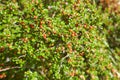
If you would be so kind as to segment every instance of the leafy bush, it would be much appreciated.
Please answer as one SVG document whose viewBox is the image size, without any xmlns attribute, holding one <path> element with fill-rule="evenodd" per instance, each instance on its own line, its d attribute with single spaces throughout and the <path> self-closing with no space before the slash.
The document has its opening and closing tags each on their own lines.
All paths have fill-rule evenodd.
<svg viewBox="0 0 120 80">
<path fill-rule="evenodd" d="M 65 0 L 67 1 L 61 0 L 18 0 L 5 0 L 0 2 L 0 31 L 0 55 L 1 61 L 0 59 L 1 71 L 0 69 L 1 74 L 0 78 L 5 79 L 13 80 L 14 79 L 19 80 L 23 79 L 24 80 L 80 80 L 78 79 L 84 80 L 88 79 L 97 80 L 107 80 L 118 79 L 118 76 L 111 53 L 108 48 L 109 48 L 106 37 L 106 28 L 103 26 L 109 24 L 109 13 L 102 13 L 101 7 L 97 7 L 95 3 L 88 0 Z"/>
<path fill-rule="evenodd" d="M 108 20 L 109 24 L 105 23 L 103 26 L 106 28 L 107 32 L 106 36 L 109 46 L 109 50 L 111 51 L 112 55 L 112 57 L 115 59 L 114 64 L 116 61 L 116 67 L 120 72 L 120 64 L 117 63 L 120 63 L 120 35 L 119 37 L 120 33 L 120 26 L 119 28 L 120 24 L 120 3 L 119 5 L 120 1 L 118 0 L 99 0 L 100 2 L 101 5 L 102 3 L 103 11 L 107 11 L 108 14 L 109 12 L 109 19 Z"/>
</svg>

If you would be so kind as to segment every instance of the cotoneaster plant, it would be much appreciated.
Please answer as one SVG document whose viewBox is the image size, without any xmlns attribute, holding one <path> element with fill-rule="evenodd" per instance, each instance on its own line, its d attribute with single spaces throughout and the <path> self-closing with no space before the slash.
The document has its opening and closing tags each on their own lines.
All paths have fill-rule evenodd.
<svg viewBox="0 0 120 80">
<path fill-rule="evenodd" d="M 109 17 L 108 16 L 109 14 L 102 12 L 100 7 L 96 7 L 95 3 L 88 0 L 57 0 L 59 1 L 49 0 L 47 3 L 47 0 L 11 0 L 13 1 L 7 0 L 9 1 L 0 1 L 0 5 L 5 6 L 0 8 L 0 59 L 1 57 L 0 64 L 0 73 L 1 71 L 0 78 L 2 79 L 15 80 L 13 79 L 20 80 L 76 80 L 86 80 L 90 79 L 95 80 L 109 80 L 118 79 L 112 59 L 110 56 L 111 55 L 106 45 L 107 45 L 106 38 L 105 29 L 103 26 Z"/>
</svg>

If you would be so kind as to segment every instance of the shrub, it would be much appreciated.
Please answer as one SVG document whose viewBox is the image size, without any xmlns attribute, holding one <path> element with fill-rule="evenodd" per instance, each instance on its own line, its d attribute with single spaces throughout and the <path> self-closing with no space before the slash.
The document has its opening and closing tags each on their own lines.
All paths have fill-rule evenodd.
<svg viewBox="0 0 120 80">
<path fill-rule="evenodd" d="M 103 9 L 107 9 L 106 8 L 110 11 L 109 12 L 113 13 L 111 12 L 115 13 L 120 14 L 120 1 L 118 0 L 96 0 L 100 2 L 99 3 L 102 5 Z"/>
<path fill-rule="evenodd" d="M 3 5 L 0 9 L 0 43 L 0 55 L 1 59 L 0 62 L 1 68 L 0 72 L 1 72 L 2 79 L 7 79 L 12 80 L 14 79 L 19 80 L 23 79 L 24 80 L 80 80 L 78 79 L 84 80 L 88 79 L 97 80 L 101 80 L 118 79 L 113 60 L 110 53 L 112 53 L 108 50 L 108 46 L 106 36 L 106 29 L 102 26 L 109 23 L 108 19 L 110 14 L 101 12 L 101 7 L 97 7 L 95 3 L 93 3 L 88 0 L 83 0 L 85 1 L 80 0 L 74 1 L 76 0 L 65 0 L 67 1 L 61 0 L 56 1 L 54 0 L 49 0 L 47 4 L 47 0 L 11 0 L 13 1 L 7 0 L 3 0 L 5 1 L 0 1 L 0 5 Z"/>
</svg>

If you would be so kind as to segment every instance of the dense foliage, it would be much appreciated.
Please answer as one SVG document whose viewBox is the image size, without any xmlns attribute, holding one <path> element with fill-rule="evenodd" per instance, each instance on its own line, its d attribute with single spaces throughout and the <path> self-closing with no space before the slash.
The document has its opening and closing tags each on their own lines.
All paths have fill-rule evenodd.
<svg viewBox="0 0 120 80">
<path fill-rule="evenodd" d="M 36 0 L 0 0 L 0 78 L 7 80 L 118 80 L 119 78 L 119 66 L 120 66 L 119 62 L 120 52 L 119 48 L 120 42 L 120 27 L 118 27 L 120 24 L 120 17 L 110 13 L 106 11 L 102 12 L 102 7 L 96 5 L 95 2 L 91 2 L 90 0 Z"/>
</svg>

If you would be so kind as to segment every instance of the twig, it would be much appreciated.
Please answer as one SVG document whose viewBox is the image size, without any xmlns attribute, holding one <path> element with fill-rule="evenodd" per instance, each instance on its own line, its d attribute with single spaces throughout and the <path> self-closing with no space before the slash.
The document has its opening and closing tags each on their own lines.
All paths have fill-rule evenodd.
<svg viewBox="0 0 120 80">
<path fill-rule="evenodd" d="M 62 64 L 67 57 L 69 57 L 68 53 L 66 56 L 61 59 L 61 61 L 58 73 L 59 73 L 62 67 Z"/>
<path fill-rule="evenodd" d="M 15 66 L 17 67 L 6 68 L 4 69 L 0 69 L 0 72 L 9 71 L 7 70 L 13 69 L 17 69 L 21 67 Z"/>
<path fill-rule="evenodd" d="M 20 58 L 27 56 L 25 55 L 27 54 L 23 55 L 22 55 L 17 58 Z"/>
</svg>

